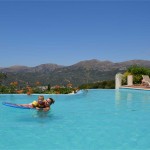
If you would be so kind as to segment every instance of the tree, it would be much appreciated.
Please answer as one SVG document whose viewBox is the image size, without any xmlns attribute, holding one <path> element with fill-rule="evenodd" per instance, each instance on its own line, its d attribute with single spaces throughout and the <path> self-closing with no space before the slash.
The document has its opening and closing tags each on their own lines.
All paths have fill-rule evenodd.
<svg viewBox="0 0 150 150">
<path fill-rule="evenodd" d="M 52 90 L 51 89 L 51 85 L 49 83 L 48 85 L 48 91 Z"/>
</svg>

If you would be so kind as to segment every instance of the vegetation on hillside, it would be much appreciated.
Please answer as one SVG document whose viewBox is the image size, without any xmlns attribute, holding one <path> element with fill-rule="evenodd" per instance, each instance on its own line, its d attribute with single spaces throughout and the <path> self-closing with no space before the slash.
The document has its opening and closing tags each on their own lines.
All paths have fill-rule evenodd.
<svg viewBox="0 0 150 150">
<path fill-rule="evenodd" d="M 49 84 L 46 86 L 42 86 L 42 83 L 38 82 L 40 81 L 35 82 L 33 86 L 28 85 L 28 82 L 23 82 L 25 83 L 20 85 L 17 81 L 10 82 L 10 84 L 6 86 L 1 84 L 0 87 L 0 93 L 16 94 L 20 94 L 25 93 L 29 95 L 33 93 L 41 93 L 46 94 L 44 93 L 51 94 L 66 94 L 70 93 L 75 92 L 79 89 L 111 89 L 115 88 L 115 82 L 114 80 L 108 81 L 100 81 L 92 83 L 86 83 L 89 81 L 85 80 L 86 84 L 83 84 L 77 87 L 73 86 L 69 80 L 66 80 L 67 84 L 64 86 L 56 85 L 51 87 L 51 85 Z M 1 81 L 5 79 L 4 76 L 1 75 Z"/>
<path fill-rule="evenodd" d="M 7 78 L 7 74 L 5 73 L 0 72 L 0 85 L 1 85 L 3 80 Z"/>
</svg>

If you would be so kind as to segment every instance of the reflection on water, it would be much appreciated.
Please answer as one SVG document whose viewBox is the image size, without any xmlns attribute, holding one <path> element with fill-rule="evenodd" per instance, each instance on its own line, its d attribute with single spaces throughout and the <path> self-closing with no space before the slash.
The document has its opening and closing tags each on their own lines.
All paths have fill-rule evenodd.
<svg viewBox="0 0 150 150">
<path fill-rule="evenodd" d="M 139 110 L 150 110 L 150 96 L 149 92 L 145 91 L 139 91 L 141 90 L 136 91 L 132 90 L 115 90 L 115 104 L 116 108 L 123 109 L 123 108 L 133 110 L 135 110 L 135 108 Z"/>
<path fill-rule="evenodd" d="M 127 101 L 132 101 L 133 97 L 134 96 L 130 93 L 127 93 Z"/>
<path fill-rule="evenodd" d="M 117 109 L 122 110 L 136 111 L 136 110 L 140 108 L 138 108 L 139 106 L 139 101 L 138 103 L 134 103 L 135 99 L 135 97 L 131 91 L 129 91 L 125 90 L 127 91 L 117 90 L 115 92 L 115 105 Z"/>
<path fill-rule="evenodd" d="M 115 92 L 115 104 L 118 105 L 120 104 L 121 98 L 121 93 L 119 89 L 118 88 Z"/>
</svg>

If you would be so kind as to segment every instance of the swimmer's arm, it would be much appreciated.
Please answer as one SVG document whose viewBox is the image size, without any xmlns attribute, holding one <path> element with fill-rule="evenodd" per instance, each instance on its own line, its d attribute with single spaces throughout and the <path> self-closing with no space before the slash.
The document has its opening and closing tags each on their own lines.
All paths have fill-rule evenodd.
<svg viewBox="0 0 150 150">
<path fill-rule="evenodd" d="M 33 107 L 37 110 L 43 110 L 43 108 L 37 107 Z"/>
<path fill-rule="evenodd" d="M 49 105 L 48 107 L 43 108 L 43 112 L 44 110 L 45 112 L 50 110 L 50 109 Z"/>
<path fill-rule="evenodd" d="M 20 104 L 20 106 L 28 107 L 33 108 L 33 107 L 32 103 L 28 104 Z"/>
</svg>

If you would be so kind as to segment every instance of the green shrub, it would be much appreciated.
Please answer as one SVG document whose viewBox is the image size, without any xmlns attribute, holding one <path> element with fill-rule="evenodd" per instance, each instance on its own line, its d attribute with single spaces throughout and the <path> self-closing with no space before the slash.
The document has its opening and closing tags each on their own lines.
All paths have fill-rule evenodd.
<svg viewBox="0 0 150 150">
<path fill-rule="evenodd" d="M 150 69 L 148 68 L 135 65 L 130 67 L 129 67 L 125 73 L 123 75 L 123 81 L 122 79 L 123 84 L 126 84 L 127 82 L 127 76 L 129 75 L 133 75 L 133 82 L 134 84 L 138 84 L 141 83 L 142 77 L 142 75 L 149 75 L 150 77 Z"/>
</svg>

